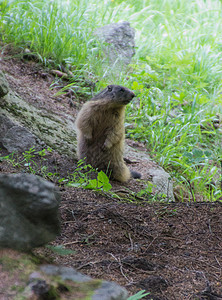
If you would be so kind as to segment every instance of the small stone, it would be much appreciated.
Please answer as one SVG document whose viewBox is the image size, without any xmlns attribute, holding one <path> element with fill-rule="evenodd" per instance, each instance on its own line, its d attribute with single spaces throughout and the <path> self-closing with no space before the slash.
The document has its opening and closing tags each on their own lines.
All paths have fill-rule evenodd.
<svg viewBox="0 0 222 300">
<path fill-rule="evenodd" d="M 31 281 L 42 278 L 42 275 L 38 272 L 34 272 L 30 274 L 29 277 L 30 281 Z"/>
<path fill-rule="evenodd" d="M 93 297 L 92 295 L 92 300 L 114 300 L 112 299 L 119 300 L 126 300 L 128 295 L 128 293 L 126 289 L 120 286 L 114 282 L 111 282 L 103 281 L 101 287 L 95 291 Z"/>
</svg>

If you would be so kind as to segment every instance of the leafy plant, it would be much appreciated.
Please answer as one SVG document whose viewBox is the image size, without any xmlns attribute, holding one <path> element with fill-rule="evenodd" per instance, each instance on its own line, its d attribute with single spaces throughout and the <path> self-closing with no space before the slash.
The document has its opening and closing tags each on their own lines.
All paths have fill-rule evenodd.
<svg viewBox="0 0 222 300">
<path fill-rule="evenodd" d="M 109 184 L 109 179 L 107 175 L 102 171 L 101 170 L 98 174 L 97 178 L 95 179 L 90 180 L 88 184 L 84 187 L 90 189 L 99 189 L 105 192 L 106 192 L 110 191 L 112 187 L 110 183 Z"/>
<path fill-rule="evenodd" d="M 19 165 L 18 158 L 19 157 L 16 157 L 15 153 L 11 153 L 8 155 L 0 157 L 0 161 L 6 161 L 12 164 L 13 167 L 15 167 Z"/>
<path fill-rule="evenodd" d="M 71 181 L 70 179 L 67 185 L 69 186 L 76 187 L 81 187 L 86 189 L 90 189 L 99 190 L 106 192 L 110 191 L 112 187 L 110 183 L 109 184 L 109 179 L 107 175 L 102 171 L 98 172 L 90 165 L 85 165 L 84 160 L 80 160 L 75 171 L 71 176 Z M 92 175 L 96 176 L 95 180 L 91 178 Z"/>
<path fill-rule="evenodd" d="M 35 174 L 37 170 L 37 167 L 38 169 L 36 162 L 32 159 L 35 158 L 35 148 L 33 147 L 29 149 L 22 153 L 23 155 L 23 160 L 24 166 L 29 168 L 30 173 L 31 173 Z"/>
<path fill-rule="evenodd" d="M 150 294 L 148 291 L 148 293 L 144 293 L 145 291 L 146 290 L 142 290 L 137 293 L 127 298 L 127 300 L 137 300 L 141 299 Z"/>
<path fill-rule="evenodd" d="M 12 153 L 3 157 L 0 157 L 0 161 L 6 161 L 14 167 L 21 169 L 25 168 L 26 170 L 28 167 L 28 171 L 33 174 L 37 174 L 43 177 L 48 179 L 54 177 L 58 177 L 58 173 L 54 173 L 48 172 L 48 167 L 44 164 L 46 160 L 45 156 L 49 153 L 53 151 L 52 150 L 49 146 L 47 149 L 43 149 L 39 151 L 38 151 L 33 147 L 25 151 L 20 155 L 17 153 Z"/>
<path fill-rule="evenodd" d="M 64 246 L 60 245 L 56 246 L 46 245 L 47 248 L 59 255 L 63 256 L 73 254 L 77 253 L 76 252 L 70 249 L 66 249 Z"/>
</svg>

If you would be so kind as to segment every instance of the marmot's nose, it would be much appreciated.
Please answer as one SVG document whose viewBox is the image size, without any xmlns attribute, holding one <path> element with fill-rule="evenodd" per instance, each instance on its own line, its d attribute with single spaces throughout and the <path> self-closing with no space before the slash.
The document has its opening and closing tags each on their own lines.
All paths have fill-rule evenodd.
<svg viewBox="0 0 222 300">
<path fill-rule="evenodd" d="M 131 91 L 131 95 L 133 99 L 135 96 L 134 92 Z"/>
</svg>

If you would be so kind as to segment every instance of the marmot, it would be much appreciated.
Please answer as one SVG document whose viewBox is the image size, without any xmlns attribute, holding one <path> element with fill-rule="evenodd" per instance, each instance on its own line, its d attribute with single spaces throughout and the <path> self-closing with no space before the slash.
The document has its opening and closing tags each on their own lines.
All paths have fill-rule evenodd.
<svg viewBox="0 0 222 300">
<path fill-rule="evenodd" d="M 105 172 L 112 179 L 122 182 L 128 181 L 131 177 L 136 178 L 140 178 L 141 176 L 139 172 L 129 170 L 123 159 L 125 132 L 124 124 L 125 116 L 125 106 L 136 96 L 133 92 L 127 88 L 117 85 L 110 85 L 94 97 L 90 101 L 85 103 L 79 113 L 76 120 L 77 132 L 77 154 L 79 159 L 85 159 L 86 164 L 89 164 L 94 167 Z"/>
</svg>

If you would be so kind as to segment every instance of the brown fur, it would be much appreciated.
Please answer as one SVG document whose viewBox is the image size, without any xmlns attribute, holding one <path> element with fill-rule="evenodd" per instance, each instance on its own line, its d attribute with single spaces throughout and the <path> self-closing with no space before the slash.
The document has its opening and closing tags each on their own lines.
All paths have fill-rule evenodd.
<svg viewBox="0 0 222 300">
<path fill-rule="evenodd" d="M 135 96 L 133 92 L 124 87 L 116 85 L 109 85 L 108 87 L 98 94 L 88 102 L 85 103 L 77 116 L 76 123 L 78 131 L 77 140 L 78 141 L 77 152 L 79 159 L 85 159 L 86 163 L 91 165 L 99 170 L 103 170 L 107 175 L 111 175 L 112 178 L 121 182 L 125 182 L 129 180 L 131 176 L 138 178 L 140 173 L 131 172 L 126 165 L 123 159 L 124 144 L 125 136 L 124 122 L 125 116 L 125 107 L 132 99 Z"/>
</svg>

